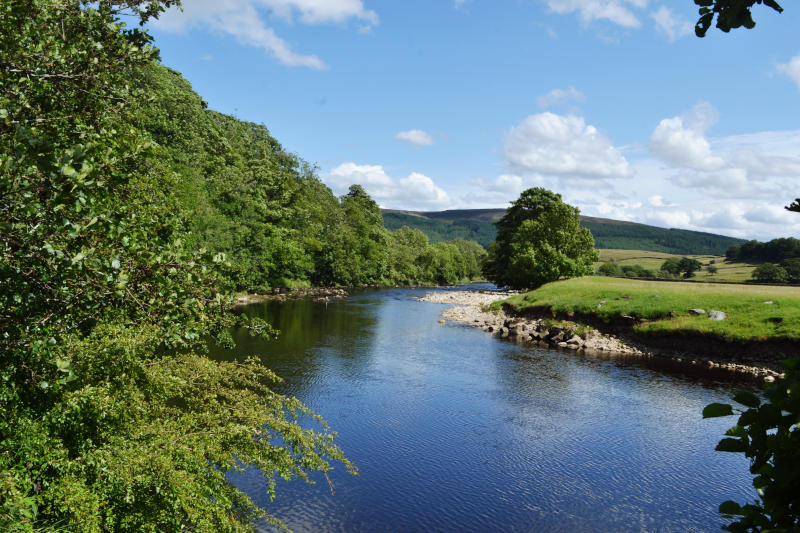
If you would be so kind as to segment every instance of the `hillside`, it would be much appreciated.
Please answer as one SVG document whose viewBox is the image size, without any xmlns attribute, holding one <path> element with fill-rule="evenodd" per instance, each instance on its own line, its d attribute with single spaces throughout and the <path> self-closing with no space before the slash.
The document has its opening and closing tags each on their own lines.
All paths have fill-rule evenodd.
<svg viewBox="0 0 800 533">
<path fill-rule="evenodd" d="M 678 229 L 668 229 L 631 222 L 592 217 L 582 216 L 582 225 L 592 231 L 597 249 L 618 249 L 641 250 L 683 255 L 690 254 L 724 255 L 730 246 L 742 244 L 745 240 L 703 232 Z M 458 238 L 475 240 L 485 247 L 494 240 L 496 233 L 493 223 L 501 218 L 506 211 L 502 209 L 471 209 L 469 210 L 451 210 L 436 212 L 422 212 L 391 210 L 383 210 L 384 224 L 388 229 L 395 230 L 405 225 L 423 231 L 433 243 Z"/>
</svg>

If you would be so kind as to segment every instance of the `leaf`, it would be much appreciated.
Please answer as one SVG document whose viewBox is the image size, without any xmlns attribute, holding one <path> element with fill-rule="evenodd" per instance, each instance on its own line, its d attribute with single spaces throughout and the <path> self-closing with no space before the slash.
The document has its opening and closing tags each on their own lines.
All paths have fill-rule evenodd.
<svg viewBox="0 0 800 533">
<path fill-rule="evenodd" d="M 718 417 L 729 416 L 733 415 L 732 405 L 727 404 L 713 403 L 706 406 L 703 410 L 702 414 L 703 418 L 713 418 Z"/>
<path fill-rule="evenodd" d="M 736 515 L 740 514 L 741 510 L 741 506 L 737 503 L 733 501 L 729 500 L 720 504 L 719 509 L 719 513 L 727 515 Z"/>
<path fill-rule="evenodd" d="M 730 438 L 726 438 L 721 440 L 718 444 L 715 449 L 717 451 L 729 452 L 738 453 L 745 452 L 747 448 L 747 444 L 740 439 Z"/>
<path fill-rule="evenodd" d="M 724 435 L 735 437 L 744 438 L 748 436 L 746 429 L 741 426 L 737 425 L 730 428 Z"/>
<path fill-rule="evenodd" d="M 746 391 L 737 391 L 733 397 L 733 400 L 741 404 L 751 408 L 756 408 L 760 406 L 761 402 L 760 398 L 752 392 Z"/>
</svg>

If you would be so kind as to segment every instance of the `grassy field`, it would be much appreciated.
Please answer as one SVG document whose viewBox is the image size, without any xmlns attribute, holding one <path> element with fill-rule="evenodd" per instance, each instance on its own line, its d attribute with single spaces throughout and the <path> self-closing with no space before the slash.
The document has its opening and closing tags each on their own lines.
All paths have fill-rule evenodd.
<svg viewBox="0 0 800 533">
<path fill-rule="evenodd" d="M 684 257 L 694 258 L 704 265 L 703 269 L 695 274 L 692 279 L 700 281 L 741 282 L 751 279 L 751 274 L 756 265 L 744 263 L 725 263 L 725 256 L 703 255 L 688 255 Z M 674 257 L 679 258 L 684 256 L 665 253 L 635 250 L 600 249 L 599 254 L 599 261 L 595 263 L 595 268 L 606 262 L 613 261 L 621 266 L 628 265 L 639 265 L 646 269 L 658 271 L 663 263 L 668 259 Z M 713 261 L 718 270 L 717 274 L 711 274 L 704 268 Z"/>
<path fill-rule="evenodd" d="M 551 283 L 531 292 L 518 295 L 493 305 L 499 307 L 504 301 L 519 311 L 547 308 L 559 313 L 576 313 L 593 316 L 607 322 L 617 319 L 622 315 L 632 316 L 641 321 L 633 328 L 640 333 L 696 332 L 734 341 L 779 340 L 800 341 L 800 287 L 753 286 L 704 283 L 662 282 L 590 276 Z M 721 310 L 729 316 L 723 321 L 710 321 L 707 315 L 691 315 L 689 309 Z"/>
</svg>

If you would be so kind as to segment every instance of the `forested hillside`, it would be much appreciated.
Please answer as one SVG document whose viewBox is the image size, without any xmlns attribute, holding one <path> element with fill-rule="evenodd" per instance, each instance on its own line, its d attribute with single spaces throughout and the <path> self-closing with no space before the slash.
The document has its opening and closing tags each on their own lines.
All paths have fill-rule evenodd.
<svg viewBox="0 0 800 533">
<path fill-rule="evenodd" d="M 151 95 L 150 105 L 142 107 L 136 124 L 151 135 L 170 170 L 182 177 L 175 193 L 188 225 L 190 245 L 226 255 L 226 275 L 235 290 L 263 291 L 269 288 L 302 285 L 348 285 L 454 283 L 479 276 L 480 247 L 464 242 L 462 235 L 451 235 L 431 245 L 422 233 L 412 234 L 386 231 L 379 207 L 359 185 L 339 200 L 318 178 L 309 164 L 283 148 L 266 127 L 205 109 L 205 104 L 179 72 L 154 64 L 141 69 L 139 79 L 142 89 Z"/>
<path fill-rule="evenodd" d="M 597 249 L 632 249 L 683 255 L 690 254 L 704 254 L 723 255 L 729 247 L 746 242 L 741 239 L 701 232 L 677 229 L 668 229 L 629 222 L 582 216 L 581 225 L 591 230 Z M 500 209 L 477 209 L 473 210 L 455 210 L 436 212 L 384 211 L 385 227 L 392 229 L 405 225 L 425 232 L 433 242 L 455 237 L 468 238 L 476 241 L 485 246 L 494 241 L 497 231 L 492 223 L 500 219 L 506 210 Z"/>
</svg>

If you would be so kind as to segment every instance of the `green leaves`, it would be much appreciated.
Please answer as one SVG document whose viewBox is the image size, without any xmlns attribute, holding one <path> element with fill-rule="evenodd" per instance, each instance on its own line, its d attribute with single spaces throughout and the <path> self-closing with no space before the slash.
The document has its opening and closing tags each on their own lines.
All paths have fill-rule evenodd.
<svg viewBox="0 0 800 533">
<path fill-rule="evenodd" d="M 756 26 L 752 16 L 751 9 L 756 3 L 765 5 L 780 13 L 784 10 L 778 3 L 772 0 L 695 0 L 695 4 L 700 6 L 699 13 L 700 17 L 695 28 L 695 32 L 698 37 L 704 37 L 712 24 L 714 16 L 717 15 L 717 28 L 726 33 L 733 29 L 743 27 L 750 29 Z"/>
<path fill-rule="evenodd" d="M 579 210 L 562 202 L 559 195 L 541 188 L 533 188 L 525 191 L 497 224 L 498 232 L 495 244 L 489 248 L 489 255 L 484 272 L 488 278 L 499 285 L 517 288 L 536 288 L 550 281 L 593 273 L 593 262 L 597 257 L 592 236 L 588 229 L 580 227 Z"/>
<path fill-rule="evenodd" d="M 703 410 L 702 414 L 703 418 L 711 418 L 718 417 L 729 416 L 733 415 L 733 411 L 731 405 L 727 404 L 713 403 L 706 406 Z"/>
<path fill-rule="evenodd" d="M 747 409 L 741 413 L 735 426 L 731 427 L 715 449 L 720 451 L 744 454 L 751 462 L 750 472 L 754 474 L 753 485 L 759 497 L 755 503 L 742 506 L 733 502 L 724 502 L 720 507 L 720 513 L 737 519 L 724 527 L 727 531 L 738 532 L 769 530 L 793 530 L 800 527 L 800 510 L 797 505 L 797 496 L 800 492 L 800 358 L 783 361 L 786 376 L 766 388 L 763 398 L 749 391 L 737 391 L 732 398 Z M 703 409 L 704 418 L 733 415 L 733 409 L 727 404 L 712 404 Z"/>
</svg>

